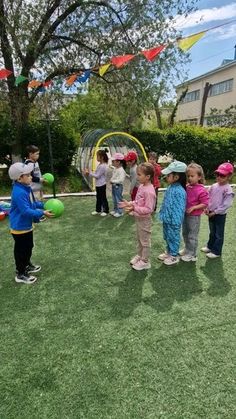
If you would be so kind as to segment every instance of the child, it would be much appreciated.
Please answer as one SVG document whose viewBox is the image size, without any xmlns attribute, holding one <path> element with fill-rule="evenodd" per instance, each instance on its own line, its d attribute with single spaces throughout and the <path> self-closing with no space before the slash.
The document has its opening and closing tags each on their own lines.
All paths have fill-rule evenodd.
<svg viewBox="0 0 236 419">
<path fill-rule="evenodd" d="M 32 177 L 31 189 L 32 189 L 35 199 L 40 200 L 42 200 L 43 196 L 43 183 L 45 182 L 47 183 L 42 177 L 38 161 L 40 153 L 40 151 L 38 147 L 34 145 L 30 145 L 26 147 L 27 157 L 25 161 L 26 166 L 29 162 L 33 164 Z"/>
<path fill-rule="evenodd" d="M 165 253 L 159 255 L 158 259 L 164 262 L 165 265 L 175 265 L 180 261 L 178 256 L 180 243 L 180 233 L 185 211 L 186 203 L 186 169 L 187 167 L 185 163 L 178 161 L 173 161 L 167 168 L 163 169 L 161 173 L 166 176 L 169 186 L 166 191 L 164 196 L 159 215 L 160 220 L 163 222 L 163 235 L 167 245 L 167 249 Z"/>
<path fill-rule="evenodd" d="M 115 153 L 112 159 L 114 167 L 114 169 L 110 181 L 112 185 L 112 196 L 114 207 L 114 211 L 111 211 L 111 215 L 112 215 L 117 218 L 122 216 L 123 215 L 123 211 L 120 207 L 119 209 L 118 203 L 122 201 L 123 197 L 123 185 L 126 177 L 126 173 L 124 169 L 125 165 L 124 155 L 121 153 Z"/>
<path fill-rule="evenodd" d="M 99 164 L 94 172 L 87 170 L 84 172 L 95 178 L 96 182 L 96 210 L 92 212 L 92 215 L 96 215 L 99 214 L 103 217 L 107 215 L 109 212 L 109 208 L 107 199 L 106 194 L 106 178 L 108 158 L 107 154 L 108 150 L 98 150 L 97 155 L 97 160 Z"/>
<path fill-rule="evenodd" d="M 154 169 L 154 174 L 153 183 L 156 194 L 156 202 L 155 206 L 154 211 L 156 211 L 157 206 L 158 190 L 160 186 L 160 182 L 159 178 L 161 175 L 161 167 L 157 162 L 157 153 L 153 152 L 149 152 L 148 155 L 148 161 L 153 165 Z"/>
<path fill-rule="evenodd" d="M 31 263 L 31 258 L 33 246 L 33 222 L 38 222 L 40 218 L 44 215 L 51 218 L 54 215 L 49 211 L 43 210 L 43 203 L 35 201 L 30 185 L 32 181 L 31 173 L 34 169 L 33 164 L 14 163 L 9 169 L 9 177 L 14 181 L 11 200 L 10 221 L 10 230 L 15 242 L 14 250 L 14 254 L 17 272 L 14 280 L 18 283 L 32 284 L 38 279 L 30 274 L 41 270 L 41 266 L 36 266 Z"/>
<path fill-rule="evenodd" d="M 137 180 L 137 161 L 138 157 L 135 151 L 129 151 L 125 157 L 125 160 L 130 169 L 130 184 L 131 182 L 130 189 L 131 201 L 134 201 L 138 190 L 139 184 Z"/>
<path fill-rule="evenodd" d="M 185 262 L 195 262 L 197 259 L 197 255 L 198 237 L 200 226 L 201 215 L 207 207 L 209 199 L 209 195 L 208 192 L 203 185 L 205 180 L 203 170 L 201 166 L 195 163 L 191 163 L 187 168 L 187 176 L 188 184 L 186 188 L 187 198 L 186 211 L 184 219 L 182 232 L 185 245 L 185 248 L 178 253 L 181 255 L 181 260 Z"/>
<path fill-rule="evenodd" d="M 205 253 L 208 258 L 212 259 L 220 257 L 222 253 L 222 249 L 224 240 L 224 231 L 227 211 L 232 204 L 234 194 L 230 185 L 229 186 L 229 181 L 233 173 L 234 169 L 233 165 L 227 162 L 226 162 L 218 166 L 215 172 L 216 174 L 217 183 L 215 183 L 210 187 L 209 192 L 209 204 L 206 212 L 209 218 L 209 225 L 210 233 L 208 242 L 206 247 L 204 247 L 200 250 Z"/>
<path fill-rule="evenodd" d="M 137 233 L 138 249 L 137 255 L 132 258 L 130 262 L 133 269 L 138 270 L 149 269 L 151 266 L 149 258 L 151 245 L 151 225 L 152 221 L 151 214 L 153 213 L 155 204 L 156 197 L 155 190 L 152 184 L 154 173 L 153 166 L 149 163 L 143 163 L 138 166 L 137 173 L 137 177 L 140 184 L 135 200 L 130 202 L 124 201 L 119 204 L 120 208 L 125 208 L 126 212 L 132 213 L 135 217 Z"/>
</svg>

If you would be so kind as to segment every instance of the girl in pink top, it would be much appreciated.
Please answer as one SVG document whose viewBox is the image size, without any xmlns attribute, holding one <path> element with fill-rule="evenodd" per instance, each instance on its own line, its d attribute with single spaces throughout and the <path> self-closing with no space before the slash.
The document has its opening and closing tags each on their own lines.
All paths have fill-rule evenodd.
<svg viewBox="0 0 236 419">
<path fill-rule="evenodd" d="M 186 207 L 186 211 L 184 219 L 182 232 L 185 245 L 185 248 L 179 252 L 181 256 L 181 260 L 185 262 L 195 262 L 197 258 L 198 237 L 200 226 L 200 219 L 201 215 L 207 207 L 209 199 L 209 195 L 203 184 L 205 180 L 203 170 L 201 166 L 195 163 L 191 163 L 187 168 L 187 177 L 188 183 L 186 187 L 187 199 Z"/>
<path fill-rule="evenodd" d="M 141 163 L 137 169 L 137 178 L 140 184 L 134 201 L 123 201 L 119 203 L 120 208 L 124 208 L 126 212 L 134 215 L 136 223 L 138 254 L 131 259 L 130 263 L 133 269 L 138 270 L 149 269 L 151 266 L 149 258 L 151 245 L 151 226 L 152 220 L 151 215 L 154 210 L 156 199 L 155 190 L 152 183 L 154 174 L 154 170 L 152 164 L 148 163 Z"/>
</svg>

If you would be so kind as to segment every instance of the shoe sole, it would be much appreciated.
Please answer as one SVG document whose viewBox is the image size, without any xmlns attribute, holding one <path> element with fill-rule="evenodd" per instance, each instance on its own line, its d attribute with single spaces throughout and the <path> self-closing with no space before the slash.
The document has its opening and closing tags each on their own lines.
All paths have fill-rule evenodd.
<svg viewBox="0 0 236 419">
<path fill-rule="evenodd" d="M 18 283 L 23 283 L 29 285 L 30 285 L 36 282 L 37 280 L 36 276 L 35 278 L 34 276 L 34 280 L 28 282 L 23 280 L 21 280 L 16 277 L 15 278 L 15 282 Z"/>
<path fill-rule="evenodd" d="M 41 271 L 41 266 L 39 269 L 35 270 L 31 269 L 33 270 L 28 269 L 30 270 L 27 269 L 27 272 L 30 273 L 36 273 L 40 271 Z"/>
<path fill-rule="evenodd" d="M 134 270 L 139 271 L 143 270 L 147 270 L 151 268 L 151 265 L 147 267 L 143 267 L 140 269 L 139 267 L 138 269 L 134 266 L 136 265 L 131 265 Z"/>
</svg>

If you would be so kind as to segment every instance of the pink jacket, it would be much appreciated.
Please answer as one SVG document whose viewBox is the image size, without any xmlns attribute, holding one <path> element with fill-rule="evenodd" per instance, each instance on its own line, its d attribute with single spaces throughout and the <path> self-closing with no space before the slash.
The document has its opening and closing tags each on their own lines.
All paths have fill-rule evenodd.
<svg viewBox="0 0 236 419">
<path fill-rule="evenodd" d="M 137 192 L 135 200 L 132 203 L 134 207 L 133 215 L 136 216 L 147 216 L 152 214 L 154 210 L 156 201 L 156 195 L 154 187 L 151 183 L 147 185 L 140 185 Z"/>
<path fill-rule="evenodd" d="M 200 184 L 196 184 L 194 185 L 187 185 L 186 189 L 187 195 L 187 200 L 186 209 L 196 205 L 203 204 L 207 207 L 209 200 L 209 194 L 204 185 Z M 187 215 L 193 216 L 197 216 L 201 215 L 204 211 L 204 209 L 199 209 L 195 210 Z"/>
</svg>

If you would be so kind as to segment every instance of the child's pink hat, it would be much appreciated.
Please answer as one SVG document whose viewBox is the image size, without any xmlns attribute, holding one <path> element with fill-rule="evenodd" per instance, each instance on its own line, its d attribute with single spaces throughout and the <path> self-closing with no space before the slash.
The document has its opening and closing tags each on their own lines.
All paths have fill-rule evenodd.
<svg viewBox="0 0 236 419">
<path fill-rule="evenodd" d="M 113 155 L 115 156 L 112 156 L 112 160 L 117 160 L 121 161 L 124 160 L 124 155 L 121 153 L 118 152 Z"/>
<path fill-rule="evenodd" d="M 220 164 L 218 167 L 215 171 L 215 173 L 218 173 L 223 175 L 226 176 L 233 173 L 234 172 L 234 168 L 232 164 L 227 162 Z"/>
</svg>

